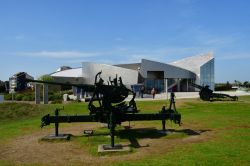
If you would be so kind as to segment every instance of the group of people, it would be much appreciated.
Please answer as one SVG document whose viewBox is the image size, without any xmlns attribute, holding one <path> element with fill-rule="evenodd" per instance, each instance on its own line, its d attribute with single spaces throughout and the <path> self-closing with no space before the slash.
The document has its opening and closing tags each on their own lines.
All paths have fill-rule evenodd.
<svg viewBox="0 0 250 166">
<path fill-rule="evenodd" d="M 145 88 L 143 84 L 140 89 L 140 95 L 142 99 L 145 91 Z M 154 100 L 156 92 L 155 88 L 152 88 L 151 93 L 151 94 Z"/>
</svg>

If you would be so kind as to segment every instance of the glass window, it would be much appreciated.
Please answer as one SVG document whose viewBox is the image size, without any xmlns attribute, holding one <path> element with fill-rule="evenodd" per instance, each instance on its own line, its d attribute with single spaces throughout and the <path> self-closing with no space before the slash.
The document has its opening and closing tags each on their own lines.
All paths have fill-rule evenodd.
<svg viewBox="0 0 250 166">
<path fill-rule="evenodd" d="M 207 85 L 211 88 L 210 89 L 214 90 L 214 59 L 211 60 L 202 66 L 200 72 L 200 84 L 204 86 Z"/>
</svg>

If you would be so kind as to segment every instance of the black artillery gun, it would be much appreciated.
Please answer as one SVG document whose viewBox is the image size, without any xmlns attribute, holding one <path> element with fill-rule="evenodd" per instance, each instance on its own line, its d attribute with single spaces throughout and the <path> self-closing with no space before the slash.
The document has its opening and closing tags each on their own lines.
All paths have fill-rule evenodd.
<svg viewBox="0 0 250 166">
<path fill-rule="evenodd" d="M 227 94 L 219 93 L 214 93 L 213 90 L 209 89 L 209 86 L 208 85 L 204 86 L 199 85 L 192 83 L 190 85 L 196 88 L 200 89 L 199 95 L 201 100 L 207 101 L 220 100 L 224 99 L 236 101 L 238 100 L 238 97 L 236 96 L 231 96 Z"/>
<path fill-rule="evenodd" d="M 55 110 L 55 116 L 48 114 L 41 118 L 41 127 L 48 125 L 51 123 L 55 123 L 55 136 L 58 136 L 58 131 L 59 123 L 85 122 L 97 122 L 106 123 L 110 131 L 111 141 L 111 145 L 106 145 L 105 149 L 115 149 L 116 147 L 114 141 L 115 127 L 125 121 L 133 121 L 156 120 L 162 120 L 162 129 L 165 130 L 165 124 L 166 120 L 170 120 L 177 124 L 181 125 L 181 114 L 178 113 L 175 106 L 174 93 L 171 93 L 170 104 L 169 108 L 167 109 L 163 106 L 162 110 L 157 113 L 147 114 L 142 114 L 138 112 L 136 104 L 135 99 L 136 94 L 125 86 L 122 81 L 121 77 L 112 79 L 114 81 L 109 80 L 108 84 L 104 84 L 104 80 L 100 77 L 101 73 L 100 71 L 95 77 L 95 81 L 94 85 L 88 85 L 68 84 L 52 82 L 35 80 L 25 80 L 27 81 L 40 83 L 62 85 L 75 86 L 83 89 L 89 92 L 93 92 L 92 97 L 87 101 L 88 102 L 89 115 L 59 115 L 59 109 Z M 129 94 L 133 95 L 132 99 L 128 102 L 125 101 Z"/>
</svg>

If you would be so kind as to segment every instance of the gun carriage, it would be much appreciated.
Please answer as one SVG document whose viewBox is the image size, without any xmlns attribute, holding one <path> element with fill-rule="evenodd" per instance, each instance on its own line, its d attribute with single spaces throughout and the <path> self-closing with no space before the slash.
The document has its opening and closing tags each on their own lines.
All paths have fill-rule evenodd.
<svg viewBox="0 0 250 166">
<path fill-rule="evenodd" d="M 108 84 L 104 84 L 104 81 L 101 77 L 101 71 L 95 75 L 95 81 L 94 85 L 75 84 L 71 84 L 52 82 L 48 81 L 32 80 L 26 79 L 27 82 L 34 82 L 47 84 L 62 85 L 73 86 L 84 89 L 84 91 L 93 92 L 92 97 L 87 101 L 88 102 L 89 115 L 59 115 L 59 109 L 55 109 L 55 115 L 48 114 L 41 118 L 41 128 L 54 122 L 55 126 L 55 136 L 58 136 L 58 131 L 59 123 L 85 122 L 96 122 L 107 123 L 110 131 L 111 143 L 108 147 L 109 149 L 115 148 L 114 138 L 115 130 L 116 125 L 120 125 L 123 121 L 132 121 L 155 120 L 162 120 L 162 129 L 165 130 L 165 124 L 166 120 L 170 120 L 177 124 L 181 125 L 181 115 L 177 111 L 175 105 L 174 97 L 174 93 L 171 93 L 171 96 L 169 108 L 167 110 L 164 105 L 159 113 L 147 114 L 142 114 L 138 112 L 135 100 L 135 93 L 126 87 L 123 83 L 121 77 L 112 79 L 114 81 L 109 80 Z M 125 100 L 129 94 L 132 94 L 132 99 L 127 103 Z M 97 105 L 95 101 L 97 101 Z"/>
<path fill-rule="evenodd" d="M 214 93 L 213 90 L 209 89 L 209 86 L 208 85 L 204 86 L 199 85 L 192 83 L 190 85 L 200 90 L 199 94 L 200 98 L 201 99 L 205 101 L 212 101 L 218 99 L 227 99 L 235 101 L 239 100 L 237 96 L 231 96 L 227 94 L 219 93 Z"/>
</svg>

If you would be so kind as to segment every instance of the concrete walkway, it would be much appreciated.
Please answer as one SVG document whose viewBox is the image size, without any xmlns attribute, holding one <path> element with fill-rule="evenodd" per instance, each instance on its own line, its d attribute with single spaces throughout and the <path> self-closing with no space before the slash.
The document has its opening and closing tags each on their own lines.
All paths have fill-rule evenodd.
<svg viewBox="0 0 250 166">
<path fill-rule="evenodd" d="M 144 94 L 144 98 L 141 98 L 137 96 L 135 99 L 136 101 L 153 100 L 165 100 L 170 98 L 170 91 L 168 94 L 168 97 L 166 93 L 156 94 L 155 99 L 152 98 L 152 95 L 146 94 Z M 175 92 L 176 99 L 191 98 L 199 98 L 199 92 Z M 241 96 L 250 95 L 250 92 L 246 92 L 240 91 L 242 92 L 230 91 L 216 91 L 213 93 L 220 93 L 227 94 L 233 96 Z M 126 100 L 127 101 L 128 101 L 132 98 L 132 94 L 131 96 L 130 94 Z"/>
</svg>

